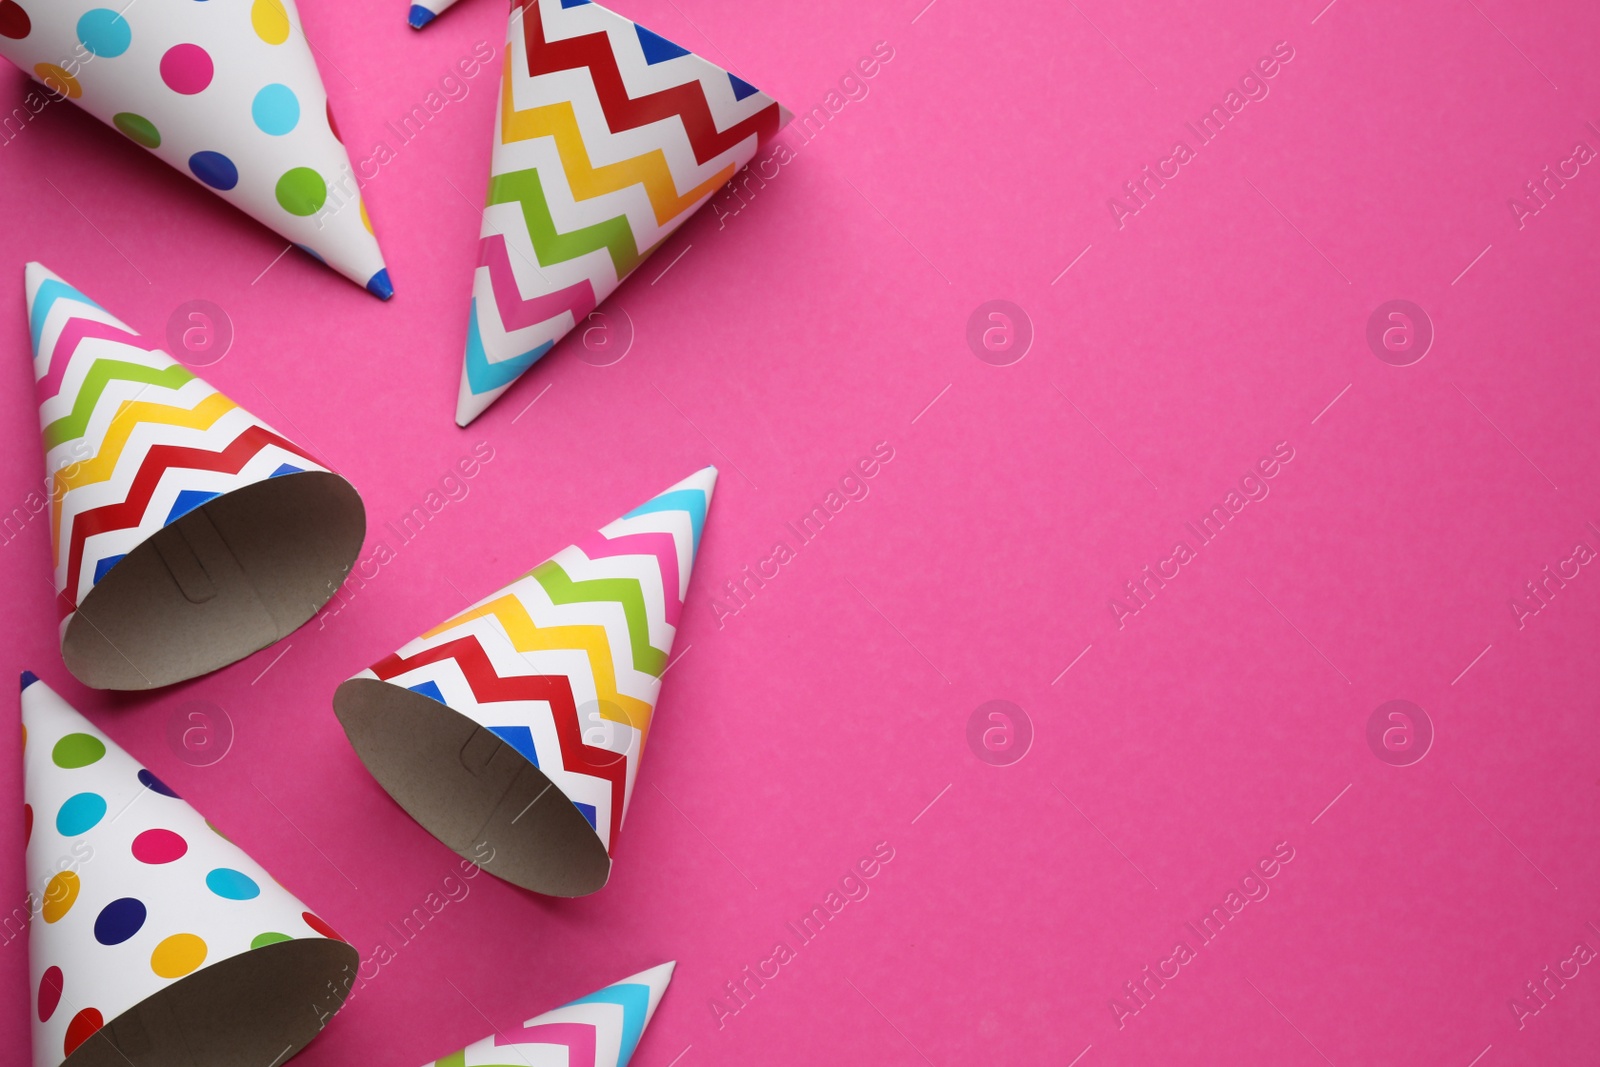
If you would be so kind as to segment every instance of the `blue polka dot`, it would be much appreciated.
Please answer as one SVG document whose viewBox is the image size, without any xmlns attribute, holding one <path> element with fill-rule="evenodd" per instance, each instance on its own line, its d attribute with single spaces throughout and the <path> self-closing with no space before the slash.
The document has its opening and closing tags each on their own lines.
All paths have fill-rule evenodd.
<svg viewBox="0 0 1600 1067">
<path fill-rule="evenodd" d="M 300 116 L 299 102 L 294 92 L 285 85 L 275 83 L 264 86 L 255 96 L 252 105 L 252 116 L 258 128 L 269 135 L 278 136 L 286 134 L 295 128 Z"/>
<path fill-rule="evenodd" d="M 76 28 L 78 39 L 89 52 L 99 57 L 115 57 L 125 53 L 131 42 L 131 30 L 127 21 L 116 11 L 106 8 L 96 8 L 90 10 L 79 18 Z"/>
<path fill-rule="evenodd" d="M 225 191 L 234 188 L 238 181 L 238 171 L 234 163 L 226 156 L 221 153 L 207 150 L 194 153 L 188 160 L 189 168 L 196 178 L 211 188 Z"/>
<path fill-rule="evenodd" d="M 218 868 L 209 872 L 206 878 L 206 885 L 217 896 L 231 900 L 250 900 L 260 895 L 260 888 L 253 879 L 239 871 L 227 868 Z"/>
<path fill-rule="evenodd" d="M 171 798 L 178 799 L 178 794 L 148 770 L 142 768 L 138 773 L 138 779 L 141 784 L 152 791 Z"/>
<path fill-rule="evenodd" d="M 99 943 L 109 946 L 120 944 L 132 938 L 144 925 L 147 915 L 145 904 L 135 898 L 125 897 L 113 901 L 105 906 L 96 918 L 94 926 L 95 937 Z"/>
<path fill-rule="evenodd" d="M 79 836 L 96 826 L 106 814 L 107 804 L 103 797 L 93 792 L 85 792 L 74 795 L 64 802 L 57 813 L 56 826 L 59 833 L 66 837 Z"/>
</svg>

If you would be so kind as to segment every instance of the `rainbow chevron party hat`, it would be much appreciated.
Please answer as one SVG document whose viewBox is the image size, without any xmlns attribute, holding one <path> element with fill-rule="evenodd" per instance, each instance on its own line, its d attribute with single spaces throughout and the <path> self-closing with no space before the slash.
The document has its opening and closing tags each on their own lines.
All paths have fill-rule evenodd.
<svg viewBox="0 0 1600 1067">
<path fill-rule="evenodd" d="M 0 5 L 0 54 L 42 83 L 52 96 L 69 99 L 159 158 L 381 298 L 389 299 L 393 290 L 294 0 L 256 0 L 198 4 L 191 0 L 149 0 L 98 7 L 97 0 L 5 0 Z M 38 90 L 29 90 L 26 101 L 49 99 Z"/>
<path fill-rule="evenodd" d="M 22 675 L 26 857 L 29 915 L 29 986 L 33 1024 L 33 1067 L 150 1067 L 159 1064 L 278 1064 L 311 1041 L 343 1003 L 360 962 L 358 952 L 165 785 L 32 674 Z"/>
<path fill-rule="evenodd" d="M 638 974 L 527 1021 L 519 1031 L 487 1037 L 450 1056 L 438 1060 L 424 1067 L 502 1067 L 515 1064 L 521 1067 L 627 1067 L 671 979 L 676 963 L 669 962 Z"/>
<path fill-rule="evenodd" d="M 334 708 L 359 757 L 380 783 L 421 825 L 452 849 L 500 877 L 536 892 L 566 897 L 590 894 L 605 885 L 683 605 L 717 475 L 709 466 L 545 562 L 503 589 L 423 635 L 338 687 Z"/>
<path fill-rule="evenodd" d="M 465 427 L 604 299 L 653 251 L 755 155 L 760 141 L 776 132 L 791 117 L 778 103 L 734 75 L 589 0 L 513 0 L 489 183 L 455 420 Z"/>
<path fill-rule="evenodd" d="M 220 668 L 275 642 L 309 619 L 341 585 L 363 542 L 366 516 L 354 487 L 163 352 L 148 348 L 134 331 L 37 262 L 26 267 L 26 291 L 48 488 L 52 557 L 63 659 L 74 676 L 96 688 L 147 689 L 170 684 Z"/>
</svg>

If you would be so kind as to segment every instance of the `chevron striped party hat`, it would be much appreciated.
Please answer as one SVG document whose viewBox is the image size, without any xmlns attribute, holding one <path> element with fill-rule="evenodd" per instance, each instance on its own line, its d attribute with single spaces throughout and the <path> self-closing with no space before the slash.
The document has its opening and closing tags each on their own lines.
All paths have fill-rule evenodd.
<svg viewBox="0 0 1600 1067">
<path fill-rule="evenodd" d="M 148 689 L 181 681 L 223 667 L 280 639 L 310 618 L 341 585 L 363 542 L 366 516 L 352 485 L 161 351 L 147 348 L 134 331 L 37 262 L 26 267 L 26 289 L 46 471 L 50 531 L 63 659 L 74 676 L 96 688 Z"/>
<path fill-rule="evenodd" d="M 50 91 L 30 90 L 23 100 L 29 111 L 41 110 L 51 97 L 70 99 L 121 134 L 382 299 L 394 292 L 294 0 L 199 4 L 189 0 L 146 0 L 100 7 L 101 0 L 5 0 L 0 5 L 0 53 Z"/>
<path fill-rule="evenodd" d="M 534 1067 L 627 1067 L 670 981 L 676 963 L 667 962 L 527 1021 L 519 1031 L 487 1037 L 456 1053 L 424 1067 L 501 1067 L 512 1064 Z"/>
<path fill-rule="evenodd" d="M 683 606 L 717 473 L 707 466 L 341 685 L 334 696 L 334 708 L 360 759 L 401 806 L 448 847 L 498 876 L 535 892 L 567 897 L 592 893 L 604 886 Z"/>
<path fill-rule="evenodd" d="M 165 785 L 31 673 L 22 675 L 23 746 L 33 1067 L 125 1067 L 129 1064 L 278 1064 L 313 1039 L 344 1002 L 361 959 L 355 949 Z"/>
<path fill-rule="evenodd" d="M 487 196 L 455 419 L 464 427 L 484 411 L 511 383 L 605 299 L 634 268 L 755 156 L 759 141 L 775 133 L 791 117 L 776 101 L 727 71 L 589 0 L 513 0 Z"/>
</svg>

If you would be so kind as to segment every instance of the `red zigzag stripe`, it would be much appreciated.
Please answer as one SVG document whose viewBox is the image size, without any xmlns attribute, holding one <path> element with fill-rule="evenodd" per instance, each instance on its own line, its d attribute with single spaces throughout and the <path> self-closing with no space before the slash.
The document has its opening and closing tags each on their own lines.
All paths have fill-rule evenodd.
<svg viewBox="0 0 1600 1067">
<path fill-rule="evenodd" d="M 634 99 L 628 95 L 607 35 L 604 31 L 549 43 L 544 39 L 538 0 L 514 0 L 521 9 L 529 73 L 532 77 L 586 66 L 612 132 L 633 129 L 668 118 L 680 118 L 699 163 L 703 164 L 754 134 L 762 140 L 778 131 L 779 109 L 777 102 L 724 131 L 718 131 L 703 91 L 697 82 L 689 82 Z"/>
<path fill-rule="evenodd" d="M 408 671 L 446 660 L 454 660 L 480 703 L 533 700 L 546 701 L 552 708 L 564 769 L 604 779 L 612 786 L 611 825 L 610 841 L 615 844 L 622 819 L 626 773 L 626 758 L 610 751 L 584 744 L 570 683 L 564 676 L 522 675 L 500 677 L 477 639 L 469 635 L 417 653 L 406 660 L 393 653 L 373 666 L 373 671 L 384 682 Z"/>
<path fill-rule="evenodd" d="M 126 497 L 122 502 L 86 511 L 73 519 L 66 588 L 57 597 L 59 617 L 63 619 L 76 610 L 81 565 L 87 539 L 94 535 L 139 525 L 162 478 L 169 469 L 177 468 L 237 474 L 264 446 L 275 445 L 312 463 L 317 462 L 309 453 L 260 425 L 248 426 L 224 451 L 216 452 L 198 448 L 164 445 L 150 448 Z"/>
</svg>

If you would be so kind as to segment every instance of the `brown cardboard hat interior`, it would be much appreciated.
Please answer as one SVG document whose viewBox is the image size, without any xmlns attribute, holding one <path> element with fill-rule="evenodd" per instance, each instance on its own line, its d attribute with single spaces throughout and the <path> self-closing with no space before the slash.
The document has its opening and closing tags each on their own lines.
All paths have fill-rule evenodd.
<svg viewBox="0 0 1600 1067">
<path fill-rule="evenodd" d="M 343 477 L 326 472 L 306 471 L 267 479 L 215 498 L 152 535 L 121 560 L 96 584 L 71 618 L 62 641 L 63 662 L 78 679 L 91 687 L 127 690 L 149 689 L 189 679 L 233 663 L 284 637 L 308 620 L 337 591 L 359 551 L 365 534 L 365 515 L 358 493 Z"/>
<path fill-rule="evenodd" d="M 584 896 L 605 886 L 611 861 L 597 833 L 564 793 L 519 752 L 469 718 L 434 699 L 393 684 L 369 678 L 353 678 L 341 684 L 334 695 L 334 709 L 359 757 L 376 779 L 413 818 L 448 847 L 498 877 L 541 894 L 564 897 Z"/>
<path fill-rule="evenodd" d="M 80 1045 L 61 1067 L 237 1067 L 263 1067 L 284 1062 L 318 1035 L 325 1020 L 342 1006 L 360 962 L 359 952 L 343 941 L 307 937 L 280 942 L 247 951 L 200 970 L 168 986 L 119 1015 Z"/>
</svg>

